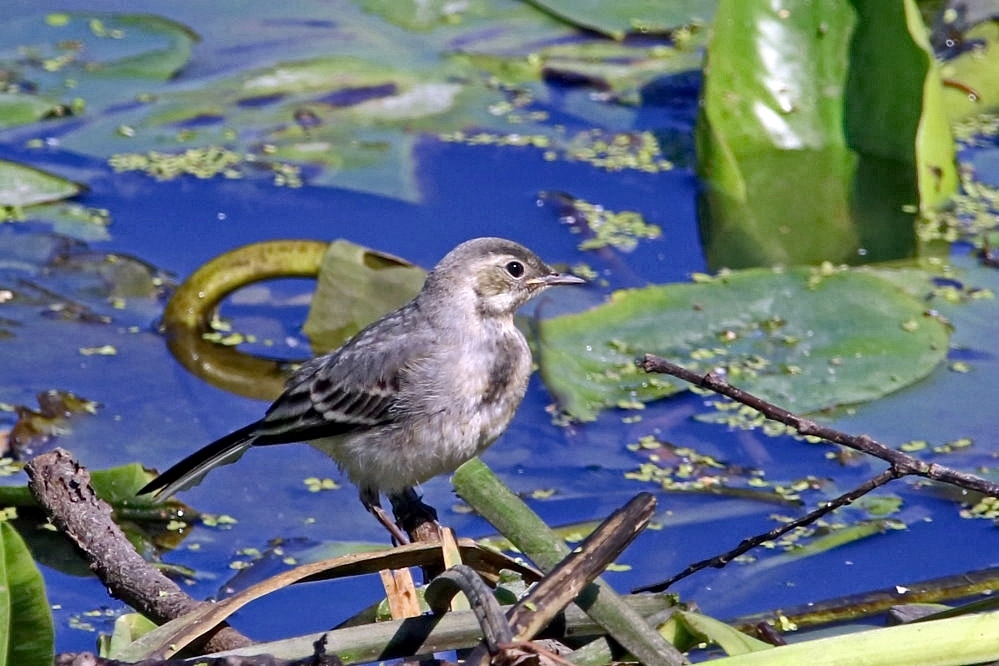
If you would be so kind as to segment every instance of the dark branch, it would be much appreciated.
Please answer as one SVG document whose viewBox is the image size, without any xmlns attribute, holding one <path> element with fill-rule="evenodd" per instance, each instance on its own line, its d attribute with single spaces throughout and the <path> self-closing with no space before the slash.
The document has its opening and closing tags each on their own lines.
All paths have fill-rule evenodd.
<svg viewBox="0 0 999 666">
<path fill-rule="evenodd" d="M 818 424 L 812 420 L 801 417 L 734 386 L 714 373 L 699 374 L 652 354 L 646 354 L 640 363 L 645 371 L 671 375 L 697 386 L 706 388 L 755 409 L 768 418 L 791 427 L 801 435 L 817 437 L 873 456 L 889 463 L 889 469 L 847 493 L 825 503 L 817 509 L 800 518 L 780 526 L 766 533 L 745 539 L 735 548 L 723 554 L 692 564 L 678 574 L 661 582 L 635 589 L 634 592 L 662 592 L 678 581 L 708 567 L 721 568 L 737 557 L 765 542 L 772 541 L 797 528 L 808 525 L 836 509 L 849 504 L 871 491 L 891 481 L 907 475 L 916 475 L 999 498 L 999 485 L 974 475 L 964 473 L 945 466 L 925 462 L 879 443 L 866 435 L 853 436 Z"/>
<path fill-rule="evenodd" d="M 158 624 L 180 617 L 201 604 L 182 591 L 177 584 L 165 576 L 141 557 L 112 518 L 112 508 L 97 496 L 90 482 L 89 472 L 64 449 L 58 449 L 31 459 L 24 469 L 30 478 L 29 488 L 57 528 L 66 535 L 80 548 L 94 572 L 112 594 Z M 210 636 L 205 646 L 207 651 L 223 651 L 251 645 L 252 641 L 228 626 L 224 625 Z"/>
<path fill-rule="evenodd" d="M 769 419 L 785 424 L 804 436 L 814 436 L 873 456 L 889 463 L 898 476 L 916 475 L 999 498 L 999 484 L 995 483 L 974 475 L 961 472 L 946 466 L 925 462 L 905 453 L 888 447 L 865 435 L 854 436 L 819 424 L 811 420 L 794 414 L 732 385 L 714 373 L 698 374 L 652 354 L 646 354 L 640 365 L 648 372 L 669 374 L 697 386 L 706 388 L 755 409 Z"/>
<path fill-rule="evenodd" d="M 797 519 L 781 525 L 765 533 L 745 539 L 735 548 L 725 553 L 693 564 L 674 576 L 658 583 L 634 589 L 633 593 L 644 592 L 662 592 L 680 580 L 706 568 L 722 568 L 737 557 L 766 542 L 775 540 L 799 527 L 807 526 L 840 507 L 848 505 L 867 493 L 900 477 L 893 469 L 889 469 L 851 491 L 825 503 L 817 509 Z"/>
</svg>

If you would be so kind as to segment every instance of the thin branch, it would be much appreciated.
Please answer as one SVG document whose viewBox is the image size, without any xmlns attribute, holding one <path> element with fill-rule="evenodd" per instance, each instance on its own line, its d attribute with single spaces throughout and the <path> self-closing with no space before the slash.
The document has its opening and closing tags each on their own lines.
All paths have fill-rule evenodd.
<svg viewBox="0 0 999 666">
<path fill-rule="evenodd" d="M 972 474 L 964 473 L 943 465 L 925 462 L 905 453 L 888 447 L 865 435 L 853 436 L 819 424 L 811 420 L 794 414 L 743 390 L 732 386 L 721 377 L 713 373 L 702 375 L 679 366 L 653 354 L 646 354 L 640 365 L 648 372 L 669 374 L 697 386 L 706 388 L 755 409 L 769 419 L 785 424 L 804 436 L 814 436 L 870 455 L 889 463 L 898 476 L 914 475 L 953 485 L 999 498 L 999 484 L 987 480 Z"/>
<path fill-rule="evenodd" d="M 768 541 L 772 541 L 797 528 L 808 525 L 836 509 L 849 504 L 871 491 L 891 481 L 907 475 L 916 475 L 999 498 L 999 485 L 974 475 L 964 473 L 942 465 L 927 463 L 902 452 L 889 448 L 866 435 L 852 436 L 799 416 L 731 385 L 721 377 L 713 373 L 701 375 L 652 354 L 646 354 L 640 364 L 645 371 L 671 375 L 697 386 L 706 388 L 755 409 L 768 418 L 791 427 L 801 435 L 817 437 L 873 456 L 889 463 L 890 468 L 854 489 L 828 502 L 808 514 L 765 533 L 745 539 L 736 548 L 717 556 L 694 563 L 679 573 L 661 582 L 637 588 L 633 592 L 662 592 L 678 581 L 708 567 L 721 568 L 740 555 Z"/>
<path fill-rule="evenodd" d="M 646 592 L 662 592 L 680 580 L 706 568 L 722 568 L 737 557 L 766 542 L 773 541 L 799 527 L 807 526 L 840 507 L 848 505 L 872 490 L 900 477 L 893 469 L 888 469 L 853 490 L 825 503 L 817 509 L 797 519 L 781 525 L 765 533 L 744 539 L 737 547 L 725 553 L 693 564 L 674 576 L 658 583 L 633 589 L 633 593 Z"/>
</svg>

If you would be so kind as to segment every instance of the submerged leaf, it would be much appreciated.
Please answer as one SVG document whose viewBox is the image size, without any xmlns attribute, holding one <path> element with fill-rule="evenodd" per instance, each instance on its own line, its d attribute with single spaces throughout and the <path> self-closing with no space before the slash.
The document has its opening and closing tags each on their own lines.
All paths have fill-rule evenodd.
<svg viewBox="0 0 999 666">
<path fill-rule="evenodd" d="M 35 410 L 25 406 L 15 406 L 18 419 L 9 433 L 9 446 L 18 457 L 28 456 L 36 452 L 51 439 L 70 432 L 72 420 L 80 415 L 94 415 L 99 404 L 66 391 L 54 389 L 37 394 L 39 409 Z"/>
<path fill-rule="evenodd" d="M 925 305 L 883 278 L 865 271 L 841 271 L 824 274 L 801 267 L 783 271 L 756 269 L 728 274 L 705 283 L 664 285 L 615 293 L 608 303 L 581 313 L 548 319 L 540 323 L 539 350 L 542 377 L 569 416 L 584 421 L 595 419 L 601 409 L 658 399 L 682 388 L 671 380 L 641 372 L 634 361 L 645 353 L 654 353 L 701 371 L 721 371 L 734 384 L 795 412 L 804 413 L 875 399 L 924 378 L 946 356 L 949 331 L 944 323 L 924 315 Z"/>
</svg>

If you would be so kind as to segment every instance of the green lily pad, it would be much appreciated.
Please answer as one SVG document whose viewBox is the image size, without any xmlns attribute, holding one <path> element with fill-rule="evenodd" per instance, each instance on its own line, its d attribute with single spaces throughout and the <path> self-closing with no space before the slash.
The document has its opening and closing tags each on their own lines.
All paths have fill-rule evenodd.
<svg viewBox="0 0 999 666">
<path fill-rule="evenodd" d="M 22 207 L 62 200 L 76 195 L 84 190 L 84 186 L 51 173 L 6 160 L 0 160 L 0 207 Z"/>
<path fill-rule="evenodd" d="M 413 298 L 421 290 L 426 273 L 423 269 L 402 259 L 339 239 L 331 244 L 320 269 L 317 287 L 303 332 L 309 337 L 314 350 L 324 352 L 338 347 L 348 338 L 376 319 L 398 308 Z"/>
<path fill-rule="evenodd" d="M 50 71 L 68 70 L 77 73 L 81 71 L 103 75 L 164 80 L 172 77 L 189 61 L 194 44 L 199 41 L 198 35 L 187 26 L 163 17 L 148 14 L 58 13 L 51 13 L 44 18 L 56 48 L 50 53 L 45 53 L 49 58 L 46 68 Z"/>
<path fill-rule="evenodd" d="M 8 522 L 0 520 L 0 665 L 40 666 L 52 663 L 54 651 L 54 628 L 41 573 L 36 566 L 26 545 L 17 532 Z"/>
<path fill-rule="evenodd" d="M 755 269 L 731 273 L 702 283 L 666 285 L 616 292 L 607 303 L 585 312 L 548 319 L 540 323 L 538 351 L 542 377 L 568 416 L 583 421 L 594 420 L 601 409 L 612 407 L 641 407 L 641 403 L 667 396 L 685 387 L 671 378 L 643 373 L 634 361 L 649 352 L 700 371 L 724 371 L 731 383 L 795 412 L 806 413 L 871 400 L 900 389 L 927 376 L 947 355 L 949 330 L 945 324 L 924 314 L 925 304 L 890 281 L 866 271 L 846 270 L 824 273 L 804 268 L 784 270 Z"/>
<path fill-rule="evenodd" d="M 0 130 L 21 125 L 29 124 L 45 118 L 56 117 L 69 114 L 67 107 L 33 95 L 24 94 L 0 93 Z"/>
</svg>

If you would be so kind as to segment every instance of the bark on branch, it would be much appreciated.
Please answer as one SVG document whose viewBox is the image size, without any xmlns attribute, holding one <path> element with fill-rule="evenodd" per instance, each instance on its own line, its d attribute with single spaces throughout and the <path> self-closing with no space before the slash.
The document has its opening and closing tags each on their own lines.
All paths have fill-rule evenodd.
<svg viewBox="0 0 999 666">
<path fill-rule="evenodd" d="M 112 508 L 97 496 L 90 482 L 90 473 L 63 448 L 37 456 L 24 467 L 30 479 L 29 488 L 56 527 L 77 545 L 88 561 L 92 570 L 107 587 L 110 593 L 159 625 L 180 616 L 203 604 L 188 595 L 176 584 L 141 557 L 112 518 Z M 253 641 L 224 624 L 211 635 L 203 647 L 208 651 L 217 652 L 251 645 Z"/>
</svg>

